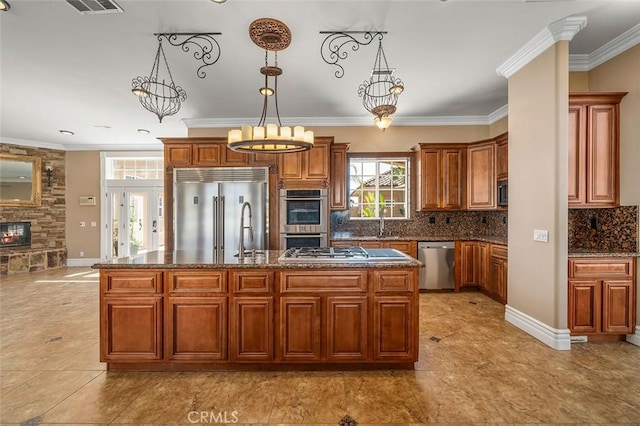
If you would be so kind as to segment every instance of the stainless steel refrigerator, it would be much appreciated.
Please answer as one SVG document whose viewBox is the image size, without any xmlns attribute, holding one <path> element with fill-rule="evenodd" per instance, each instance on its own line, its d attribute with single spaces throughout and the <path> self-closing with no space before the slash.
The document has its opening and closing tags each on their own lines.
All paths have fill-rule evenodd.
<svg viewBox="0 0 640 426">
<path fill-rule="evenodd" d="M 268 242 L 268 168 L 239 167 L 237 168 L 194 168 L 174 169 L 174 238 L 176 250 L 198 250 L 203 252 L 224 253 L 225 257 L 237 254 L 241 232 L 244 236 L 245 249 L 265 250 Z M 244 230 L 240 230 L 242 208 L 246 201 L 251 205 L 244 208 Z M 252 229 L 253 241 L 249 241 L 249 225 Z"/>
</svg>

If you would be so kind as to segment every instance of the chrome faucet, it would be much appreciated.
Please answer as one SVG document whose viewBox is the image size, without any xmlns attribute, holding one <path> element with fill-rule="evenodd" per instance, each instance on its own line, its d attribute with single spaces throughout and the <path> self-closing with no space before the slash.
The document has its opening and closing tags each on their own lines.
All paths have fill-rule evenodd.
<svg viewBox="0 0 640 426">
<path fill-rule="evenodd" d="M 243 261 L 245 249 L 244 244 L 244 230 L 248 228 L 249 234 L 249 241 L 253 241 L 253 230 L 251 222 L 252 217 L 252 213 L 251 204 L 248 202 L 244 202 L 241 209 L 240 228 L 239 248 L 238 259 Z M 245 208 L 248 208 L 249 212 L 249 226 L 244 226 Z"/>
<path fill-rule="evenodd" d="M 384 217 L 382 214 L 379 219 L 379 231 L 378 236 L 381 237 L 384 235 L 385 227 Z"/>
</svg>

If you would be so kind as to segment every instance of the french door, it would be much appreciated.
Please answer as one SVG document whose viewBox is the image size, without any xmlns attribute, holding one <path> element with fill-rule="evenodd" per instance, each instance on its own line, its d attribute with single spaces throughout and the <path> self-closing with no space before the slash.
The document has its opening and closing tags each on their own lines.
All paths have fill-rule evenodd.
<svg viewBox="0 0 640 426">
<path fill-rule="evenodd" d="M 105 242 L 102 252 L 105 259 L 120 258 L 164 249 L 164 209 L 163 188 L 158 186 L 109 186 L 106 192 L 107 212 L 106 236 L 101 240 Z"/>
</svg>

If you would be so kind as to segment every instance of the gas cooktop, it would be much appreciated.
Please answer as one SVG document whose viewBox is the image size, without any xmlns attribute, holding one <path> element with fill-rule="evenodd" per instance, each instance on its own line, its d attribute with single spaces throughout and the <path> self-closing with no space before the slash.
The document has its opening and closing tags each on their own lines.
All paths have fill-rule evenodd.
<svg viewBox="0 0 640 426">
<path fill-rule="evenodd" d="M 320 247 L 310 247 L 292 248 L 285 251 L 278 259 L 283 262 L 314 263 L 359 262 L 376 262 L 399 261 L 411 261 L 412 258 L 399 251 L 392 249 L 364 249 L 363 247 L 355 246 L 346 248 Z"/>
</svg>

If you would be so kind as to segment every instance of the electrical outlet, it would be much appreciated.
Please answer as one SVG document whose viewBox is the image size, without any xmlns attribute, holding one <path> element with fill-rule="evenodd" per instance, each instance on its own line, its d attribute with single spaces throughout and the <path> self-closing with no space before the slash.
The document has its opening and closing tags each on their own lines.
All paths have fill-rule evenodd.
<svg viewBox="0 0 640 426">
<path fill-rule="evenodd" d="M 431 216 L 433 217 L 429 217 L 429 222 L 430 224 L 434 224 L 436 221 L 435 217 Z"/>
<path fill-rule="evenodd" d="M 97 222 L 96 221 L 92 221 L 90 225 L 92 226 L 90 227 L 95 227 L 97 226 Z"/>
<path fill-rule="evenodd" d="M 84 251 L 80 251 L 79 255 L 81 256 L 79 257 L 84 257 Z"/>
<path fill-rule="evenodd" d="M 86 222 L 82 221 L 80 223 L 80 227 L 84 227 L 86 226 Z"/>
<path fill-rule="evenodd" d="M 533 233 L 533 239 L 534 241 L 543 242 L 547 243 L 549 240 L 549 234 L 548 230 L 534 230 Z"/>
</svg>

